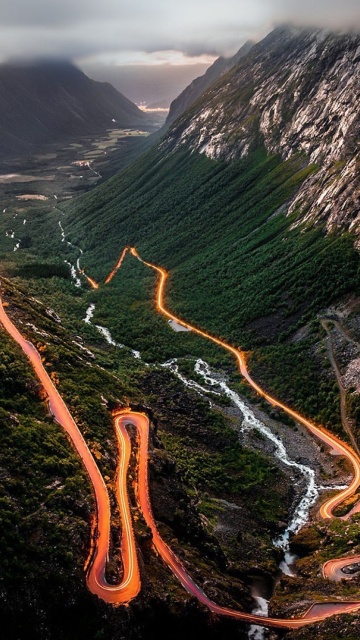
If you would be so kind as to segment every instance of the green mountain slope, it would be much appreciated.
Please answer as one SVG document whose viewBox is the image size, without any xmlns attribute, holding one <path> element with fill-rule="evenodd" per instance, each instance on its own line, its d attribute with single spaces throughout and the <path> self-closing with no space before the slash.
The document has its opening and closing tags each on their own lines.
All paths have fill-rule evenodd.
<svg viewBox="0 0 360 640">
<path fill-rule="evenodd" d="M 113 501 L 117 453 L 117 447 L 110 411 L 113 406 L 131 403 L 148 411 L 153 420 L 149 455 L 151 475 L 151 502 L 162 535 L 181 557 L 191 573 L 201 564 L 202 578 L 219 589 L 222 601 L 236 608 L 250 605 L 247 575 L 261 550 L 264 566 L 274 572 L 277 559 L 271 548 L 271 538 L 286 515 L 291 497 L 291 489 L 283 474 L 266 455 L 242 448 L 231 420 L 218 410 L 212 411 L 206 401 L 189 391 L 167 371 L 146 368 L 127 351 L 105 346 L 97 333 L 89 331 L 87 342 L 52 319 L 41 304 L 23 287 L 19 289 L 3 279 L 2 296 L 8 314 L 42 354 L 46 368 L 66 402 L 96 459 Z M 44 637 L 53 640 L 115 638 L 166 638 L 171 627 L 174 637 L 179 639 L 193 628 L 212 637 L 241 637 L 238 626 L 226 620 L 215 623 L 196 605 L 189 605 L 188 597 L 167 568 L 151 551 L 146 526 L 133 496 L 132 505 L 142 579 L 142 593 L 126 610 L 122 607 L 114 608 L 100 601 L 87 590 L 84 566 L 90 550 L 91 528 L 95 508 L 89 480 L 71 444 L 49 413 L 43 390 L 21 350 L 5 333 L 0 332 L 1 369 L 0 426 L 1 437 L 0 466 L 0 519 L 2 535 L 0 546 L 1 587 L 0 612 L 3 627 L 9 640 Z M 222 511 L 218 504 L 226 498 L 241 505 L 241 515 L 234 533 L 245 532 L 250 522 L 253 532 L 241 544 L 242 553 L 220 544 L 202 518 L 204 513 L 213 518 Z M 108 579 L 115 582 L 121 569 L 117 512 L 114 508 L 112 544 L 108 569 Z M 257 493 L 257 511 L 253 510 L 253 491 Z M 136 466 L 133 458 L 130 473 L 136 478 Z M 278 488 L 275 494 L 271 487 L 275 482 Z"/>
<path fill-rule="evenodd" d="M 360 260 L 346 210 L 345 225 L 328 225 L 328 218 L 307 216 L 303 203 L 311 207 L 313 194 L 330 171 L 321 154 L 312 158 L 307 152 L 302 129 L 290 153 L 283 153 L 277 135 L 279 130 L 269 126 L 265 135 L 251 101 L 254 87 L 231 85 L 227 92 L 227 83 L 239 73 L 238 85 L 249 71 L 244 61 L 179 120 L 166 139 L 126 170 L 83 197 L 55 209 L 39 210 L 31 219 L 31 241 L 16 253 L 4 253 L 2 267 L 28 293 L 40 298 L 60 315 L 66 328 L 49 330 L 44 314 L 26 308 L 26 298 L 6 292 L 14 318 L 25 305 L 24 328 L 30 322 L 53 335 L 44 353 L 50 370 L 59 376 L 58 384 L 111 483 L 115 466 L 115 446 L 108 408 L 119 402 L 150 407 L 154 421 L 151 457 L 151 495 L 161 531 L 202 580 L 209 581 L 222 602 L 248 602 L 243 580 L 251 567 L 273 571 L 276 560 L 270 543 L 275 531 L 283 529 L 290 492 L 277 468 L 264 457 L 242 448 L 231 425 L 240 423 L 221 397 L 214 412 L 159 364 L 177 356 L 181 373 L 194 376 L 193 359 L 202 356 L 231 381 L 231 386 L 256 401 L 255 396 L 241 379 L 231 358 L 216 346 L 190 333 L 175 333 L 157 312 L 154 300 L 156 276 L 130 254 L 111 283 L 95 291 L 85 285 L 76 289 L 63 260 L 76 264 L 78 256 L 87 273 L 102 283 L 126 245 L 135 245 L 142 257 L 169 270 L 166 305 L 184 319 L 244 349 L 252 375 L 268 390 L 299 411 L 340 434 L 346 440 L 341 419 L 338 388 L 327 355 L 320 316 L 338 313 L 334 308 L 347 302 L 354 322 L 351 326 L 352 358 L 359 333 Z M 208 619 L 182 592 L 155 557 L 150 556 L 143 521 L 136 510 L 145 585 L 142 597 L 124 615 L 86 597 L 83 616 L 93 621 L 100 612 L 100 638 L 107 633 L 120 638 L 130 628 L 133 637 L 159 637 L 157 622 L 162 616 L 164 634 L 184 615 L 184 622 L 176 628 L 180 639 L 196 624 L 203 635 Z M 274 58 L 282 42 L 284 59 L 295 74 L 298 58 L 308 61 L 312 46 L 323 47 L 320 33 L 285 32 L 285 41 L 280 29 L 249 55 L 268 75 L 268 46 Z M 320 583 L 316 558 L 310 557 L 298 581 L 283 583 L 286 609 L 306 593 L 306 601 L 312 602 L 318 594 L 351 595 L 353 585 Z M 349 540 L 347 523 L 337 521 L 316 529 L 316 540 L 323 540 L 322 559 L 345 552 Z M 230 144 L 222 146 L 223 156 L 205 152 L 201 145 L 217 135 L 214 109 L 208 103 L 220 89 L 228 109 L 221 117 L 229 127 Z M 231 532 L 231 544 L 221 546 L 213 534 L 222 518 L 216 505 L 231 502 L 245 510 Z M 114 340 L 142 353 L 142 361 L 133 359 L 129 351 L 107 345 L 95 325 L 107 326 Z M 344 144 L 346 158 L 333 160 L 340 175 L 348 164 L 354 164 L 350 126 Z M 336 43 L 335 52 L 345 64 L 356 38 Z M 46 408 L 30 405 L 19 423 L 35 416 L 46 422 Z M 232 637 L 239 629 L 222 630 L 220 622 L 209 628 L 214 637 Z M 79 334 L 96 357 L 90 362 L 76 343 Z M 40 610 L 50 611 L 48 600 L 35 607 L 36 630 L 41 629 Z M 80 505 L 78 525 L 85 538 L 88 522 Z M 333 465 L 319 473 L 325 481 L 337 475 Z M 90 304 L 94 305 L 92 323 L 84 325 L 83 319 Z M 288 139 L 286 100 L 280 122 Z M 20 410 L 15 401 L 9 405 L 5 392 L 4 411 Z M 16 611 L 6 601 L 3 607 L 14 623 Z M 295 127 L 299 113 L 295 107 L 289 117 Z M 349 387 L 349 394 L 356 410 L 358 395 Z M 351 548 L 356 550 L 358 537 L 350 531 Z M 68 475 L 77 479 L 81 471 L 74 465 Z M 23 532 L 19 554 L 27 556 Z M 333 119 L 331 133 L 335 137 L 339 120 Z M 52 432 L 51 455 L 55 456 L 56 439 Z M 40 471 L 46 463 L 43 450 L 39 456 Z M 7 586 L 10 602 L 17 584 Z M 289 432 L 297 435 L 297 427 L 288 421 Z M 19 372 L 16 367 L 9 384 L 14 385 Z M 242 156 L 244 127 L 248 146 Z M 88 504 L 90 495 L 83 493 L 81 505 Z M 23 621 L 32 604 L 26 599 Z M 342 193 L 346 204 L 350 180 Z M 5 490 L 12 486 L 12 467 Z M 264 114 L 269 108 L 264 88 Z M 301 65 L 303 82 L 309 69 Z M 349 355 L 342 350 L 342 367 Z M 9 452 L 18 446 L 9 439 Z M 115 563 L 110 564 L 111 575 L 116 575 Z M 53 517 L 57 524 L 61 516 L 58 510 Z M 37 340 L 37 333 L 29 330 L 30 338 Z M 271 410 L 271 418 L 284 418 Z M 16 544 L 10 537 L 7 549 Z M 78 612 L 82 595 L 74 606 Z M 84 558 L 84 547 L 76 558 Z M 282 77 L 282 68 L 273 70 Z"/>
<path fill-rule="evenodd" d="M 303 379 L 281 385 L 274 371 L 274 361 L 280 369 L 291 351 L 295 363 L 302 348 L 307 362 L 314 360 L 316 342 L 320 337 L 317 315 L 348 295 L 359 293 L 359 259 L 350 230 L 356 232 L 356 198 L 349 196 L 354 175 L 346 168 L 357 163 L 356 124 L 358 118 L 351 69 L 358 70 L 358 37 L 326 33 L 318 30 L 305 30 L 281 27 L 265 38 L 178 119 L 161 142 L 135 164 L 87 196 L 67 206 L 65 219 L 72 241 L 85 249 L 87 266 L 101 280 L 125 245 L 136 245 L 143 258 L 171 270 L 167 296 L 169 307 L 183 317 L 247 350 L 261 349 L 259 358 L 254 352 L 252 364 L 265 383 L 317 420 L 328 421 L 339 430 L 339 413 L 334 407 L 329 373 L 320 368 L 313 382 L 314 394 L 305 393 L 310 369 L 303 369 Z M 140 267 L 126 263 L 121 302 L 103 299 L 107 318 L 118 339 L 131 338 L 133 344 L 155 358 L 175 357 L 174 339 L 159 336 L 150 319 L 154 308 L 133 307 Z M 324 84 L 329 87 L 325 112 L 319 106 Z M 327 411 L 319 396 L 321 385 L 327 383 Z M 315 335 L 295 344 L 298 330 Z M 135 311 L 126 319 L 124 304 L 125 297 Z M 310 214 L 316 201 L 321 208 L 321 216 Z M 135 327 L 142 312 L 141 322 L 148 329 L 138 332 Z M 343 69 L 343 79 L 336 81 L 336 68 Z M 345 108 L 339 97 L 349 96 Z M 274 346 L 277 356 L 267 349 Z M 328 134 L 320 133 L 326 125 Z"/>
<path fill-rule="evenodd" d="M 290 348 L 287 343 L 299 328 L 316 319 L 317 312 L 343 296 L 358 289 L 359 260 L 351 237 L 346 234 L 327 236 L 319 229 L 291 228 L 294 218 L 284 217 L 283 208 L 306 177 L 315 167 L 304 168 L 301 157 L 283 163 L 280 158 L 257 151 L 247 160 L 232 163 L 214 162 L 204 157 L 178 152 L 164 158 L 155 151 L 125 172 L 72 206 L 67 213 L 70 237 L 86 249 L 86 266 L 101 280 L 124 245 L 134 244 L 145 259 L 165 266 L 171 273 L 167 296 L 168 306 L 182 317 L 248 350 L 267 345 L 277 344 L 280 370 L 282 353 Z M 154 279 L 129 258 L 112 287 L 118 287 L 119 297 L 102 292 L 106 321 L 118 339 L 145 351 L 146 356 L 158 359 L 185 354 L 178 336 L 169 338 L 158 335 L 152 306 L 146 313 L 141 305 L 131 312 L 140 277 Z M 324 417 L 319 400 L 306 410 L 319 420 Z M 300 409 L 304 407 L 293 390 L 291 397 Z M 147 330 L 139 332 L 137 323 L 147 325 Z M 129 303 L 130 315 L 126 316 L 126 299 Z M 334 416 L 332 420 L 334 427 L 339 418 Z M 304 370 L 305 389 L 308 371 Z M 150 288 L 144 296 L 153 296 Z M 274 375 L 269 371 L 268 384 Z"/>
</svg>

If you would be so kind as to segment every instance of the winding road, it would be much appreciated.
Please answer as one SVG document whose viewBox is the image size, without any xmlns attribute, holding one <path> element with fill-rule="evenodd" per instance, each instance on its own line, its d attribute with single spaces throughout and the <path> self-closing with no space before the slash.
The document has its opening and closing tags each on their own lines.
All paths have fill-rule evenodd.
<svg viewBox="0 0 360 640">
<path fill-rule="evenodd" d="M 290 629 L 299 628 L 315 622 L 320 622 L 336 614 L 353 612 L 360 610 L 360 600 L 314 603 L 303 616 L 289 619 L 262 617 L 220 606 L 210 600 L 203 591 L 193 580 L 176 556 L 160 536 L 152 512 L 149 496 L 148 471 L 149 421 L 145 414 L 133 412 L 129 409 L 113 414 L 119 452 L 119 459 L 116 480 L 116 495 L 121 519 L 123 576 L 118 585 L 110 585 L 105 578 L 109 550 L 111 513 L 109 495 L 102 475 L 81 433 L 64 402 L 43 366 L 40 355 L 33 345 L 24 338 L 10 319 L 0 300 L 0 320 L 8 334 L 18 343 L 29 359 L 48 396 L 51 412 L 68 434 L 81 458 L 91 480 L 95 496 L 96 508 L 96 517 L 87 569 L 87 583 L 90 591 L 109 603 L 122 605 L 131 601 L 140 591 L 141 583 L 127 487 L 127 473 L 131 452 L 131 442 L 126 426 L 131 425 L 136 429 L 139 443 L 138 458 L 137 499 L 146 522 L 151 530 L 153 545 L 185 589 L 215 614 L 229 617 L 252 624 Z M 311 433 L 348 460 L 353 469 L 353 480 L 349 486 L 328 500 L 321 506 L 320 515 L 324 518 L 332 518 L 335 507 L 355 493 L 360 481 L 360 458 L 350 447 L 325 429 L 319 427 L 268 394 L 253 380 L 248 372 L 243 352 L 225 342 L 178 318 L 167 310 L 164 304 L 164 291 L 168 275 L 165 269 L 142 260 L 134 247 L 129 252 L 159 275 L 156 297 L 157 308 L 163 315 L 222 347 L 234 355 L 241 373 L 252 387 L 273 406 L 277 406 L 306 427 Z M 346 558 L 334 559 L 323 566 L 324 577 L 336 579 L 343 567 L 359 560 L 360 555 Z M 112 272 L 105 282 L 109 282 L 120 267 L 129 248 L 125 248 Z M 99 285 L 87 276 L 89 283 Z"/>
<path fill-rule="evenodd" d="M 324 518 L 332 518 L 334 508 L 354 494 L 360 482 L 360 459 L 353 449 L 334 435 L 322 427 L 317 426 L 297 412 L 265 392 L 251 377 L 247 369 L 244 353 L 220 339 L 213 336 L 184 321 L 168 311 L 164 305 L 164 292 L 168 274 L 166 270 L 149 262 L 143 261 L 134 247 L 130 249 L 131 254 L 139 260 L 145 265 L 158 273 L 160 277 L 156 295 L 156 305 L 158 310 L 169 319 L 173 320 L 199 335 L 217 344 L 234 355 L 236 359 L 240 372 L 254 390 L 270 404 L 281 409 L 298 422 L 302 424 L 313 434 L 321 440 L 338 454 L 346 457 L 350 463 L 353 469 L 353 479 L 350 485 L 321 506 L 320 515 Z"/>
<path fill-rule="evenodd" d="M 126 477 L 131 448 L 129 438 L 125 437 L 123 433 L 117 429 L 117 433 L 120 453 L 117 474 L 117 493 L 121 517 L 122 539 L 123 579 L 121 583 L 115 587 L 106 583 L 105 572 L 110 540 L 110 501 L 105 482 L 95 461 L 81 433 L 63 400 L 42 364 L 41 356 L 33 345 L 23 337 L 7 315 L 0 300 L 0 320 L 6 330 L 20 346 L 29 359 L 40 381 L 48 396 L 50 409 L 55 419 L 65 430 L 71 439 L 87 471 L 92 483 L 95 496 L 97 513 L 96 534 L 93 539 L 87 582 L 90 590 L 108 602 L 117 603 L 124 603 L 129 601 L 137 595 L 140 590 L 140 576 L 137 561 L 136 547 L 132 528 L 130 510 L 127 494 Z"/>
<path fill-rule="evenodd" d="M 356 555 L 340 559 L 336 559 L 326 562 L 323 566 L 323 575 L 324 577 L 338 582 L 344 579 L 351 579 L 354 574 L 345 574 L 343 571 L 344 568 L 354 564 L 360 563 L 360 555 Z"/>
</svg>

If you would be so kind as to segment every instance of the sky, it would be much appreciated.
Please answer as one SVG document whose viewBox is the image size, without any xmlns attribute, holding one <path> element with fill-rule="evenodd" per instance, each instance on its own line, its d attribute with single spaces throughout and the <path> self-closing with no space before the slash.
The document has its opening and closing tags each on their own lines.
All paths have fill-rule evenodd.
<svg viewBox="0 0 360 640">
<path fill-rule="evenodd" d="M 265 0 L 0 0 L 0 60 L 11 58 L 60 57 L 73 59 L 92 78 L 109 80 L 121 91 L 135 102 L 167 104 L 195 77 L 202 74 L 219 55 L 232 55 L 248 39 L 258 40 L 279 23 L 289 21 L 339 29 L 360 28 L 360 0 Z"/>
</svg>

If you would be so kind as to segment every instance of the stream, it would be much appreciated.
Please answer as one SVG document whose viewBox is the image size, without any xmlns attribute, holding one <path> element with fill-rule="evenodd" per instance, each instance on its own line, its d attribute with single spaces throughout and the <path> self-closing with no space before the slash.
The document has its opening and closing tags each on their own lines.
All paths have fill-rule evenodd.
<svg viewBox="0 0 360 640">
<path fill-rule="evenodd" d="M 73 279 L 77 288 L 79 288 L 82 286 L 81 281 L 77 274 L 81 272 L 80 259 L 83 254 L 83 250 L 79 247 L 77 247 L 70 242 L 71 241 L 66 240 L 66 235 L 63 227 L 61 221 L 57 221 L 61 232 L 61 238 L 62 242 L 66 242 L 68 246 L 80 253 L 80 255 L 77 259 L 76 263 L 76 267 L 66 260 L 63 261 L 69 266 L 72 279 Z M 61 213 L 64 213 L 55 207 L 54 208 Z"/>
<path fill-rule="evenodd" d="M 252 410 L 240 397 L 236 392 L 231 389 L 223 379 L 217 379 L 211 372 L 209 365 L 199 358 L 195 365 L 195 372 L 203 378 L 206 384 L 213 386 L 217 385 L 221 390 L 233 403 L 241 412 L 243 416 L 243 421 L 241 425 L 241 431 L 250 430 L 256 430 L 269 440 L 274 445 L 274 454 L 282 463 L 299 471 L 305 480 L 306 488 L 305 492 L 300 501 L 293 509 L 293 515 L 288 526 L 282 534 L 278 538 L 273 541 L 274 545 L 282 550 L 284 554 L 284 559 L 279 568 L 288 575 L 293 575 L 290 566 L 295 559 L 290 552 L 290 535 L 298 532 L 309 519 L 309 513 L 310 509 L 315 503 L 319 497 L 319 492 L 322 487 L 317 486 L 315 476 L 315 471 L 308 466 L 297 462 L 291 459 L 288 454 L 284 444 L 280 438 L 273 433 L 269 427 L 264 424 L 257 418 Z"/>
<path fill-rule="evenodd" d="M 197 359 L 194 368 L 195 373 L 202 378 L 203 384 L 187 378 L 180 372 L 177 359 L 173 358 L 161 365 L 171 371 L 187 387 L 206 397 L 212 406 L 212 401 L 208 394 L 213 396 L 225 394 L 240 411 L 242 416 L 240 432 L 257 431 L 271 443 L 274 456 L 283 464 L 295 470 L 302 475 L 305 487 L 300 500 L 293 506 L 291 519 L 283 533 L 273 541 L 274 546 L 282 550 L 283 558 L 278 568 L 287 576 L 293 576 L 292 566 L 297 557 L 290 552 L 290 537 L 295 534 L 308 522 L 310 509 L 316 503 L 321 490 L 328 488 L 318 485 L 316 481 L 315 471 L 311 467 L 291 459 L 281 438 L 274 434 L 269 427 L 260 420 L 248 404 L 233 390 L 229 387 L 225 379 L 212 371 L 208 363 L 201 359 Z M 252 595 L 256 604 L 252 612 L 263 617 L 268 616 L 269 592 L 259 584 L 252 586 Z M 251 625 L 248 636 L 249 640 L 264 640 L 267 636 L 267 629 L 257 625 Z M 109 330 L 99 325 L 94 325 L 108 343 L 119 348 L 124 348 L 124 345 L 116 343 L 113 339 Z M 96 306 L 92 303 L 87 309 L 84 322 L 90 324 Z M 141 354 L 135 350 L 131 350 L 134 357 L 141 359 Z"/>
<path fill-rule="evenodd" d="M 201 376 L 207 388 L 192 380 L 187 379 L 179 370 L 177 359 L 173 359 L 161 365 L 171 371 L 189 388 L 193 389 L 202 395 L 210 393 L 220 395 L 224 393 L 240 411 L 243 417 L 240 428 L 240 432 L 255 430 L 270 441 L 273 446 L 273 454 L 284 464 L 295 469 L 301 473 L 305 482 L 305 490 L 300 500 L 293 508 L 293 514 L 287 527 L 283 533 L 273 541 L 274 546 L 282 550 L 283 558 L 279 565 L 280 571 L 289 576 L 293 576 L 292 565 L 297 558 L 290 551 L 290 536 L 295 534 L 308 522 L 310 509 L 316 502 L 319 497 L 320 490 L 328 488 L 317 485 L 314 470 L 308 466 L 299 463 L 291 459 L 282 440 L 272 432 L 270 428 L 260 421 L 255 415 L 249 405 L 244 402 L 236 392 L 232 390 L 221 376 L 212 372 L 209 365 L 203 359 L 198 359 L 195 364 L 194 371 Z M 269 597 L 268 589 L 266 595 L 259 582 L 252 589 L 252 595 L 256 603 L 252 612 L 262 616 L 267 616 L 269 602 L 263 595 Z M 249 640 L 263 640 L 266 636 L 266 628 L 252 624 L 249 631 Z"/>
<path fill-rule="evenodd" d="M 102 336 L 107 343 L 117 348 L 121 349 L 128 348 L 124 345 L 116 342 L 112 337 L 111 333 L 107 328 L 100 325 L 93 325 Z M 83 320 L 86 324 L 92 324 L 91 320 L 92 320 L 94 313 L 96 307 L 94 303 L 91 303 L 86 311 L 85 319 L 84 317 Z M 129 348 L 130 351 L 135 359 L 141 359 L 141 355 L 139 351 Z"/>
<path fill-rule="evenodd" d="M 206 388 L 193 380 L 189 380 L 180 373 L 176 359 L 172 359 L 162 365 L 172 371 L 188 388 L 192 388 L 200 393 L 225 394 L 242 413 L 243 419 L 240 429 L 243 432 L 247 430 L 256 430 L 271 442 L 274 447 L 274 455 L 285 465 L 296 469 L 300 472 L 306 482 L 306 490 L 300 501 L 293 509 L 294 513 L 288 526 L 281 536 L 273 541 L 274 545 L 284 551 L 284 559 L 280 566 L 281 570 L 288 575 L 293 575 L 290 566 L 295 559 L 290 552 L 290 535 L 298 532 L 309 519 L 309 511 L 319 497 L 319 492 L 323 487 L 317 486 L 313 469 L 308 466 L 298 463 L 290 458 L 281 439 L 272 432 L 270 428 L 261 422 L 255 415 L 251 408 L 241 399 L 239 395 L 228 386 L 225 380 L 212 373 L 209 365 L 204 361 L 200 359 L 196 361 L 194 369 L 196 373 L 202 377 L 206 385 L 212 389 Z"/>
</svg>

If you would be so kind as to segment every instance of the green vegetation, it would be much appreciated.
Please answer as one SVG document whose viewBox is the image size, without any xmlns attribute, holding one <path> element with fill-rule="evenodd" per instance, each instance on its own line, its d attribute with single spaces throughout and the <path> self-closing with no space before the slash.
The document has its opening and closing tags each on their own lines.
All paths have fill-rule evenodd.
<svg viewBox="0 0 360 640">
<path fill-rule="evenodd" d="M 0 416 L 1 447 L 0 452 L 1 477 L 0 482 L 0 520 L 1 536 L 0 553 L 1 616 L 3 630 L 10 639 L 25 631 L 27 621 L 28 637 L 33 637 L 32 632 L 40 622 L 41 611 L 46 611 L 44 623 L 54 615 L 55 602 L 61 597 L 63 610 L 69 618 L 65 625 L 71 624 L 72 594 L 76 593 L 83 580 L 83 565 L 88 553 L 90 529 L 89 513 L 93 509 L 88 482 L 77 455 L 71 449 L 64 434 L 49 416 L 41 397 L 40 388 L 25 358 L 11 339 L 0 333 L 1 381 Z"/>
<path fill-rule="evenodd" d="M 252 353 L 248 363 L 253 377 L 272 391 L 277 398 L 284 399 L 295 409 L 307 416 L 314 418 L 317 423 L 326 426 L 340 435 L 343 439 L 347 439 L 339 419 L 339 402 L 338 387 L 336 382 L 331 375 L 330 365 L 325 354 L 319 348 L 319 335 L 315 333 L 312 338 L 308 337 L 300 342 L 280 344 L 272 346 L 259 348 Z M 319 370 L 329 375 L 323 375 L 319 383 Z"/>
<path fill-rule="evenodd" d="M 226 574 L 223 553 L 216 539 L 204 530 L 194 503 L 194 495 L 201 496 L 205 490 L 210 501 L 216 496 L 229 496 L 244 503 L 249 512 L 253 507 L 252 491 L 256 490 L 258 511 L 256 529 L 266 540 L 275 517 L 283 518 L 285 505 L 271 489 L 271 480 L 283 477 L 263 456 L 241 450 L 235 433 L 223 415 L 210 411 L 208 404 L 187 389 L 167 371 L 146 368 L 132 357 L 126 349 L 105 348 L 98 334 L 91 335 L 93 343 L 84 343 L 46 315 L 43 307 L 24 290 L 20 291 L 3 279 L 2 294 L 8 313 L 39 350 L 47 370 L 62 394 L 95 456 L 112 496 L 117 450 L 109 408 L 119 403 L 152 406 L 158 424 L 155 441 L 158 448 L 151 452 L 151 490 L 155 513 L 170 544 L 176 534 L 178 549 L 185 549 L 191 567 L 202 561 L 202 575 L 220 580 L 225 594 L 231 592 L 234 578 Z M 1 585 L 4 596 L 0 608 L 3 624 L 10 629 L 9 638 L 26 637 L 26 625 L 31 629 L 27 637 L 33 638 L 43 630 L 48 637 L 67 640 L 73 630 L 78 639 L 97 638 L 94 629 L 103 629 L 113 638 L 116 629 L 125 634 L 129 624 L 137 630 L 137 637 L 145 637 L 152 625 L 146 614 L 138 621 L 136 604 L 125 617 L 121 608 L 109 613 L 109 608 L 86 591 L 84 565 L 89 550 L 91 517 L 94 507 L 87 477 L 75 452 L 61 429 L 49 416 L 42 389 L 20 349 L 6 334 L 0 332 L 1 382 L 0 426 L 2 441 L 0 464 L 2 471 L 0 486 L 1 520 L 3 534 L 0 546 Z M 167 602 L 168 616 L 178 616 L 185 594 L 154 555 L 141 546 L 143 526 L 135 521 L 141 551 L 145 556 L 143 600 L 152 599 L 152 616 L 165 592 L 173 593 L 177 604 L 174 610 L 171 601 Z M 181 457 L 170 447 L 167 453 L 162 447 L 167 439 L 176 443 L 184 429 L 188 443 L 202 452 L 198 462 L 226 463 L 225 472 L 216 471 L 215 482 L 203 486 L 200 468 L 196 478 L 200 486 L 195 487 L 192 476 L 186 477 Z M 170 500 L 175 500 L 174 521 L 170 522 L 166 507 Z M 52 285 L 60 286 L 62 281 L 52 277 Z M 204 466 L 205 477 L 210 478 L 209 470 Z M 90 347 L 95 357 L 83 350 Z M 169 452 L 177 462 L 175 467 Z"/>
<path fill-rule="evenodd" d="M 360 394 L 356 393 L 354 389 L 350 389 L 347 394 L 347 398 L 346 398 L 348 414 L 349 418 L 351 420 L 352 428 L 356 438 L 360 438 Z"/>
<path fill-rule="evenodd" d="M 252 451 L 241 449 L 235 433 L 231 443 L 222 451 L 205 452 L 200 448 L 196 448 L 192 439 L 173 436 L 163 437 L 166 450 L 173 455 L 179 469 L 184 475 L 186 482 L 194 491 L 211 492 L 221 496 L 241 496 L 242 500 L 251 501 L 254 508 L 269 521 L 276 521 L 279 517 L 279 497 L 270 490 L 266 498 L 262 496 L 253 502 L 253 492 L 258 490 L 261 485 L 271 487 L 278 470 L 274 467 L 271 472 L 267 461 L 261 459 L 259 455 Z"/>
<path fill-rule="evenodd" d="M 23 279 L 40 278 L 50 278 L 54 277 L 66 279 L 70 279 L 69 267 L 62 262 L 55 262 L 51 263 L 47 262 L 31 262 L 20 266 L 16 274 L 19 277 Z"/>
<path fill-rule="evenodd" d="M 85 248 L 86 267 L 101 281 L 115 262 L 123 246 L 135 244 L 143 258 L 171 270 L 165 297 L 169 308 L 185 319 L 233 344 L 254 352 L 252 365 L 261 360 L 262 381 L 265 387 L 312 418 L 342 432 L 338 398 L 324 357 L 319 367 L 315 347 L 320 338 L 314 328 L 306 339 L 291 345 L 296 332 L 310 322 L 316 322 L 316 312 L 350 292 L 359 290 L 359 259 L 350 235 L 325 237 L 321 229 L 291 228 L 296 218 L 284 216 L 286 204 L 299 185 L 315 167 L 305 168 L 301 156 L 285 162 L 258 149 L 246 160 L 230 163 L 209 161 L 206 157 L 179 152 L 165 156 L 154 150 L 131 167 L 82 199 L 67 205 L 64 223 L 73 242 Z M 153 301 L 157 276 L 129 255 L 113 282 L 91 296 L 92 301 L 98 300 L 94 321 L 109 327 L 116 340 L 141 351 L 145 360 L 151 362 L 192 355 L 201 355 L 234 374 L 234 364 L 221 350 L 190 334 L 174 334 L 166 325 L 166 321 L 155 313 Z M 288 379 L 280 385 L 278 379 L 285 366 Z M 308 362 L 315 354 L 315 363 Z"/>
<path fill-rule="evenodd" d="M 63 206 L 64 213 L 40 205 L 32 210 L 31 235 L 15 255 L 7 237 L 1 237 L 2 268 L 24 292 L 23 296 L 7 285 L 10 312 L 41 351 L 45 364 L 72 412 L 97 459 L 111 491 L 116 464 L 116 446 L 109 408 L 119 403 L 150 406 L 157 423 L 151 462 L 151 488 L 155 514 L 170 543 L 174 535 L 191 559 L 201 557 L 204 566 L 217 557 L 210 569 L 218 575 L 221 554 L 210 536 L 221 511 L 218 501 L 229 500 L 244 509 L 243 524 L 250 521 L 254 532 L 248 558 L 260 563 L 254 550 L 268 546 L 267 567 L 275 568 L 270 542 L 278 521 L 286 519 L 290 493 L 282 475 L 265 456 L 242 449 L 228 419 L 189 391 L 168 372 L 135 360 L 129 350 L 108 346 L 93 324 L 108 327 L 115 341 L 141 352 L 143 360 L 152 366 L 178 356 L 182 373 L 193 378 L 190 362 L 199 355 L 230 377 L 233 388 L 254 396 L 240 378 L 230 354 L 193 333 L 175 333 L 154 306 L 157 276 L 129 254 L 113 282 L 93 292 L 84 281 L 80 290 L 74 286 L 64 259 L 75 265 L 79 252 L 61 239 L 60 218 L 68 240 L 85 250 L 80 262 L 88 274 L 103 282 L 125 245 L 136 245 L 142 257 L 170 270 L 165 304 L 181 317 L 247 351 L 251 371 L 265 388 L 303 413 L 341 433 L 338 392 L 325 354 L 316 315 L 322 308 L 359 288 L 359 259 L 349 234 L 325 236 L 320 228 L 293 227 L 297 215 L 285 217 L 286 205 L 300 184 L 316 167 L 305 167 L 302 156 L 284 162 L 259 148 L 246 160 L 230 163 L 209 161 L 206 157 L 177 152 L 165 156 L 154 149 L 130 168 L 80 199 Z M 47 415 L 38 386 L 15 347 L 7 341 L 0 370 L 3 387 L 5 481 L 2 496 L 6 531 L 2 560 L 17 567 L 13 574 L 19 577 L 21 564 L 35 577 L 35 565 L 49 557 L 54 588 L 48 592 L 58 602 L 66 581 L 60 567 L 75 571 L 63 612 L 72 598 L 78 613 L 83 597 L 90 621 L 77 637 L 85 637 L 97 606 L 85 592 L 82 566 L 88 545 L 91 496 L 84 473 L 65 438 Z M 153 577 L 161 575 L 155 598 L 174 591 L 172 577 L 163 577 L 157 561 L 144 551 L 147 597 L 154 588 Z M 232 532 L 236 554 L 250 548 L 246 530 Z M 60 314 L 62 326 L 52 321 L 29 294 Z M 100 623 L 111 635 L 120 620 L 116 613 L 112 619 Z M 85 326 L 83 319 L 90 302 L 96 305 L 92 324 Z M 198 510 L 210 518 L 209 531 L 205 534 Z M 45 593 L 36 611 L 51 609 Z M 13 547 L 19 560 L 5 559 Z M 11 599 L 17 586 L 5 584 Z M 353 418 L 357 417 L 357 402 L 351 400 Z M 30 595 L 21 610 L 31 611 Z M 42 545 L 39 558 L 35 552 L 38 539 Z M 41 629 L 40 619 L 33 619 L 35 629 Z M 191 512 L 191 527 L 183 525 Z M 29 323 L 48 334 L 40 335 Z"/>
</svg>

